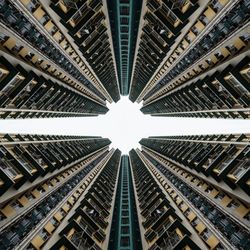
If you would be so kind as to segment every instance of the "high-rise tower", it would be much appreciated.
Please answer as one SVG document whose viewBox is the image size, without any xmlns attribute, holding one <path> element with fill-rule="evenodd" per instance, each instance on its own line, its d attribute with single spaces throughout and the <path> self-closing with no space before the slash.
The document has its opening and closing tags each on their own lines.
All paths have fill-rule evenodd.
<svg viewBox="0 0 250 250">
<path fill-rule="evenodd" d="M 170 200 L 175 203 L 179 210 L 186 218 L 188 222 L 193 228 L 200 239 L 206 244 L 209 249 L 248 249 L 250 245 L 249 236 L 250 206 L 249 199 L 250 181 L 250 170 L 249 166 L 250 152 L 249 135 L 240 134 L 236 135 L 215 135 L 193 136 L 177 136 L 153 137 L 142 139 L 140 143 L 143 145 L 142 152 L 138 151 L 139 155 L 146 161 L 152 173 L 160 182 L 165 189 Z"/>
<path fill-rule="evenodd" d="M 58 227 L 65 222 L 64 218 L 70 214 L 74 213 L 74 208 L 78 205 L 83 195 L 109 159 L 114 154 L 113 150 L 109 151 L 107 146 L 111 143 L 108 139 L 97 137 L 29 135 L 7 135 L 1 135 L 0 144 L 0 152 L 1 156 L 0 165 L 0 182 L 1 186 L 0 207 L 0 236 L 1 240 L 0 245 L 0 249 L 37 249 L 46 248 L 45 243 L 51 238 Z"/>
<path fill-rule="evenodd" d="M 149 164 L 145 162 L 142 155 L 139 151 L 132 150 L 130 153 L 130 157 L 132 169 L 133 183 L 134 187 L 139 220 L 141 237 L 143 249 L 189 249 L 204 249 L 205 245 L 191 226 L 187 222 L 182 214 L 178 210 L 175 204 L 171 200 L 167 194 L 166 189 L 166 183 L 164 182 L 164 178 L 159 175 L 156 177 Z"/>
<path fill-rule="evenodd" d="M 106 1 L 91 1 L 87 3 L 83 1 L 52 1 L 23 0 L 18 1 L 5 0 L 0 2 L 0 24 L 1 28 L 0 43 L 0 105 L 2 118 L 48 117 L 81 116 L 103 114 L 107 112 L 106 101 L 118 101 L 120 97 L 117 73 L 107 9 Z"/>
<path fill-rule="evenodd" d="M 140 42 L 137 48 L 130 94 L 131 101 L 143 102 L 142 113 L 163 116 L 213 117 L 228 118 L 250 118 L 250 112 L 249 43 L 249 21 L 250 3 L 246 0 L 234 1 L 230 0 L 198 1 L 189 0 L 185 1 L 169 1 L 150 0 L 144 1 L 140 29 Z"/>
<path fill-rule="evenodd" d="M 106 97 L 109 101 L 114 100 L 116 103 L 120 98 L 117 69 L 112 39 L 111 30 L 106 0 L 76 1 L 70 1 L 52 0 L 49 6 L 44 6 L 47 10 L 53 9 L 53 15 L 56 21 L 63 25 L 62 29 L 67 30 L 71 40 L 78 48 L 80 54 L 82 55 L 93 70 L 95 74 L 95 78 L 100 80 L 97 81 L 99 88 L 105 88 Z"/>
<path fill-rule="evenodd" d="M 110 250 L 117 249 L 138 250 L 142 249 L 142 242 L 140 232 L 140 228 L 138 218 L 137 207 L 135 197 L 135 193 L 132 176 L 131 162 L 128 155 L 123 155 L 121 159 L 119 177 L 116 194 L 114 212 L 112 220 L 112 224 L 110 238 L 108 249 Z"/>
<path fill-rule="evenodd" d="M 115 53 L 118 73 L 120 87 L 120 91 L 121 95 L 128 95 L 129 93 L 131 79 L 133 67 L 135 53 L 136 43 L 137 45 L 138 29 L 140 20 L 140 16 L 142 5 L 143 0 L 126 0 L 128 1 L 120 0 L 107 0 L 108 7 L 110 19 L 110 23 L 112 30 L 112 35 Z"/>
<path fill-rule="evenodd" d="M 248 250 L 250 245 L 249 236 L 250 205 L 249 200 L 249 135 L 231 135 L 152 137 L 141 140 L 142 149 L 131 150 L 129 154 L 121 156 L 121 151 L 107 148 L 111 141 L 104 138 L 96 137 L 17 135 L 1 135 L 0 150 L 1 155 L 0 168 L 1 191 L 0 198 L 0 225 L 1 249 L 83 249 L 167 249 L 203 250 L 208 249 L 237 249 Z"/>
<path fill-rule="evenodd" d="M 135 54 L 129 97 L 131 101 L 141 100 L 140 98 L 145 88 L 149 84 L 151 79 L 154 79 L 154 75 L 158 68 L 162 65 L 166 58 L 171 52 L 176 45 L 176 44 L 190 26 L 190 20 L 193 20 L 198 17 L 199 9 L 203 9 L 205 4 L 204 1 L 189 0 L 185 1 L 173 1 L 151 0 L 147 0 L 143 2 L 139 27 L 138 39 Z"/>
</svg>

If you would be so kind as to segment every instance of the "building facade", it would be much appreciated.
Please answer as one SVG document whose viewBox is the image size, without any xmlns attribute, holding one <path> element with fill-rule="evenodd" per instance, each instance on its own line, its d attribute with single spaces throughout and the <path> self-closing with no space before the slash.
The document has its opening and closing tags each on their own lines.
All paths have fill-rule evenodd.
<svg viewBox="0 0 250 250">
<path fill-rule="evenodd" d="M 67 86 L 58 84 L 58 82 L 47 79 L 45 75 L 41 75 L 30 67 L 28 68 L 21 66 L 20 62 L 16 60 L 12 61 L 13 58 L 9 58 L 10 61 L 7 60 L 7 55 L 4 57 L 0 57 L 0 75 L 1 81 L 0 90 L 0 118 L 4 119 L 7 118 L 33 118 L 66 117 L 95 116 L 99 114 L 105 114 L 108 110 L 105 103 L 100 103 Z"/>
<path fill-rule="evenodd" d="M 122 0 L 107 0 L 109 14 L 110 20 L 110 24 L 112 32 L 112 36 L 114 47 L 116 59 L 121 95 L 128 95 L 129 93 L 132 72 L 135 53 L 136 43 L 137 43 L 138 31 L 141 13 L 142 5 L 142 0 L 133 1 L 131 0 L 126 1 Z"/>
<path fill-rule="evenodd" d="M 107 2 L 105 0 L 91 1 L 71 1 L 51 0 L 49 6 L 44 6 L 44 8 L 51 8 L 53 11 L 53 16 L 57 14 L 56 21 L 61 23 L 68 32 L 71 38 L 77 46 L 81 55 L 83 55 L 86 61 L 94 71 L 97 79 L 99 79 L 99 85 L 102 84 L 102 88 L 105 87 L 106 95 L 108 100 L 117 102 L 120 98 L 118 79 L 117 69 L 115 57 L 110 24 L 107 6 Z"/>
<path fill-rule="evenodd" d="M 250 218 L 249 187 L 250 170 L 249 166 L 250 154 L 249 135 L 218 135 L 155 137 L 141 139 L 142 149 L 130 150 L 129 155 L 122 155 L 118 149 L 109 149 L 110 140 L 98 137 L 23 135 L 6 134 L 0 136 L 0 183 L 1 187 L 0 200 L 0 249 L 101 249 L 127 249 L 149 249 L 218 250 L 237 249 L 248 250 L 250 245 L 249 222 Z"/>
<path fill-rule="evenodd" d="M 43 245 L 53 234 L 56 229 L 61 223 L 65 222 L 64 218 L 78 206 L 82 196 L 110 158 L 115 156 L 114 150 L 109 150 L 110 141 L 104 138 L 96 137 L 64 136 L 28 135 L 7 135 L 1 135 L 0 148 L 1 157 L 0 164 L 1 196 L 0 197 L 0 223 L 1 227 L 0 232 L 1 237 L 0 249 L 42 249 L 50 249 Z"/>
<path fill-rule="evenodd" d="M 151 250 L 156 249 L 183 249 L 187 250 L 194 249 L 207 249 L 205 245 L 191 226 L 187 222 L 184 217 L 177 209 L 175 204 L 170 199 L 165 189 L 164 179 L 160 174 L 157 179 L 149 164 L 145 160 L 139 150 L 130 150 L 130 158 L 132 169 L 132 174 L 138 217 L 140 227 L 140 231 L 143 248 Z"/>
<path fill-rule="evenodd" d="M 249 166 L 250 156 L 250 150 L 249 135 L 239 134 L 237 135 L 215 135 L 193 136 L 177 136 L 155 137 L 146 138 L 141 140 L 142 150 L 138 152 L 147 163 L 152 173 L 161 183 L 164 187 L 168 196 L 176 205 L 196 233 L 209 249 L 249 249 L 250 244 L 249 239 L 250 204 L 249 202 L 250 170 Z"/>
<path fill-rule="evenodd" d="M 1 28 L 0 39 L 0 106 L 1 118 L 50 117 L 81 116 L 89 116 L 107 113 L 106 101 L 119 101 L 119 88 L 108 16 L 105 2 L 99 1 L 93 1 L 87 5 L 82 2 L 77 5 L 67 5 L 67 1 L 42 1 L 32 0 L 17 1 L 5 0 L 0 2 L 0 24 Z"/>
<path fill-rule="evenodd" d="M 175 47 L 177 42 L 185 31 L 190 27 L 190 20 L 194 20 L 196 18 L 200 8 L 204 8 L 205 1 L 190 0 L 186 1 L 173 1 L 151 0 L 144 1 L 142 6 L 138 37 L 133 66 L 133 70 L 131 82 L 131 86 L 129 96 L 130 100 L 134 102 L 140 97 L 146 87 L 150 82 L 157 70 L 165 60 L 168 54 L 171 53 L 173 47 Z"/>
<path fill-rule="evenodd" d="M 140 234 L 140 228 L 138 218 L 136 202 L 132 176 L 132 173 L 130 157 L 127 155 L 123 155 L 121 159 L 119 178 L 117 188 L 115 200 L 114 211 L 112 221 L 111 231 L 109 243 L 108 248 L 110 250 L 117 249 L 138 250 L 142 249 L 142 242 Z"/>
<path fill-rule="evenodd" d="M 142 19 L 142 24 L 140 42 L 135 59 L 132 86 L 130 90 L 130 97 L 131 101 L 143 102 L 142 113 L 161 116 L 208 117 L 233 118 L 250 118 L 250 112 L 249 43 L 249 16 L 250 6 L 249 1 L 234 1 L 228 0 L 222 1 L 218 0 L 212 1 L 145 1 L 146 13 Z"/>
</svg>

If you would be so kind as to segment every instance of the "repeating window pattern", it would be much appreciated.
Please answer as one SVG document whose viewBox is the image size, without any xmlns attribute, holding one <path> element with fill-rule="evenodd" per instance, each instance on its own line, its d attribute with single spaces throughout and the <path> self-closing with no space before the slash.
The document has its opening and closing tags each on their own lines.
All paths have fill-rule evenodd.
<svg viewBox="0 0 250 250">
<path fill-rule="evenodd" d="M 0 0 L 0 118 L 39 118 L 93 116 L 107 113 L 107 102 L 117 102 L 121 95 L 128 95 L 131 102 L 143 102 L 142 113 L 160 116 L 171 116 L 250 119 L 249 7 L 249 0 L 114 0 L 45 0 Z M 163 249 L 187 250 L 206 249 L 213 250 L 234 249 L 249 250 L 250 192 L 250 134 L 180 136 L 154 136 L 140 140 L 141 149 L 132 149 L 128 155 L 122 155 L 119 149 L 109 148 L 111 140 L 96 136 L 68 136 L 13 134 L 0 134 L 0 249 L 54 250 L 85 249 L 119 249 L 123 250 L 140 249 L 158 250 Z"/>
<path fill-rule="evenodd" d="M 143 13 L 143 19 L 140 32 L 140 43 L 135 55 L 134 66 L 129 97 L 134 103 L 139 95 L 161 63 L 166 55 L 169 51 L 183 28 L 188 24 L 188 20 L 198 7 L 197 2 L 192 0 L 184 1 L 169 1 L 147 0 L 146 3 L 145 9 Z"/>
<path fill-rule="evenodd" d="M 77 3 L 77 7 L 67 5 L 67 1 L 54 1 L 50 6 L 61 19 L 61 21 L 68 30 L 70 35 L 79 48 L 79 50 L 85 58 L 112 98 L 116 103 L 120 98 L 117 74 L 113 48 L 111 45 L 111 36 L 108 23 L 108 14 L 106 13 L 106 9 L 102 0 L 93 0 L 88 2 L 85 1 Z"/>
<path fill-rule="evenodd" d="M 103 104 L 90 99 L 78 91 L 71 89 L 66 86 L 59 85 L 56 81 L 53 81 L 35 73 L 32 70 L 28 71 L 24 69 L 21 65 L 13 65 L 3 57 L 0 57 L 0 72 L 1 76 L 0 97 L 0 118 L 36 118 L 84 116 L 89 116 L 101 114 L 105 114 L 109 109 Z"/>
</svg>

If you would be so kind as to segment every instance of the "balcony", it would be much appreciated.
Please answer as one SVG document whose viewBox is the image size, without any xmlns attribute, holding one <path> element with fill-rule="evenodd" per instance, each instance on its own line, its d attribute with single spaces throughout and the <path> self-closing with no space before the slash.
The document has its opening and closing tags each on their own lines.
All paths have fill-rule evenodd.
<svg viewBox="0 0 250 250">
<path fill-rule="evenodd" d="M 214 169 L 214 172 L 221 173 L 229 164 L 229 163 L 235 159 L 235 155 L 233 155 L 228 157 L 224 160 L 223 160 L 221 164 L 219 164 L 219 166 Z"/>
<path fill-rule="evenodd" d="M 23 176 L 19 171 L 19 170 L 16 169 L 13 164 L 13 160 L 9 159 L 10 160 L 4 160 L 4 162 L 1 158 L 0 161 L 0 167 L 7 175 L 11 180 L 15 180 L 15 181 L 19 179 Z"/>
<path fill-rule="evenodd" d="M 70 241 L 77 247 L 75 248 L 81 250 L 92 249 L 101 250 L 101 248 L 100 248 L 95 244 L 94 240 L 93 240 L 88 236 L 86 232 L 76 232 L 71 236 Z"/>
<path fill-rule="evenodd" d="M 231 175 L 237 179 L 237 180 L 241 178 L 248 169 L 250 169 L 250 159 L 244 159 L 246 160 L 242 160 L 239 164 L 230 174 Z"/>
<path fill-rule="evenodd" d="M 22 167 L 23 165 L 24 167 L 29 173 L 34 174 L 36 171 L 37 173 L 37 169 L 35 168 L 33 168 L 33 167 L 30 163 L 26 161 L 20 156 L 16 156 L 18 155 L 15 156 L 17 160 L 21 163 Z"/>
<path fill-rule="evenodd" d="M 172 250 L 170 249 L 175 249 L 175 247 L 177 244 L 181 239 L 180 237 L 175 231 L 171 232 L 166 231 L 162 237 L 158 239 L 154 245 L 149 248 L 149 250 L 161 249 Z"/>
<path fill-rule="evenodd" d="M 207 229 L 203 230 L 201 234 L 200 233 L 201 238 L 205 241 L 207 241 L 212 234 L 211 231 L 210 231 L 206 228 Z"/>
</svg>

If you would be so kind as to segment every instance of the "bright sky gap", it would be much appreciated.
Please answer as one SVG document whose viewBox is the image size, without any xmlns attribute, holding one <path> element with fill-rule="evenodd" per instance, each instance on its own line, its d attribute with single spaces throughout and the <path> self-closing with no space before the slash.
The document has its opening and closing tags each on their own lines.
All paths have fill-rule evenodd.
<svg viewBox="0 0 250 250">
<path fill-rule="evenodd" d="M 164 117 L 154 117 L 147 115 L 143 115 L 140 110 L 141 105 L 130 102 L 127 97 L 122 97 L 118 103 L 109 105 L 109 111 L 105 116 L 93 117 L 71 118 L 30 119 L 20 120 L 2 120 L 0 123 L 0 133 L 7 133 L 51 134 L 62 135 L 97 135 L 109 138 L 112 142 L 112 147 L 118 148 L 125 154 L 131 149 L 139 146 L 138 142 L 141 138 L 156 135 L 174 135 L 197 134 L 204 134 L 237 133 L 250 133 L 250 120 L 215 119 L 180 118 Z"/>
</svg>

